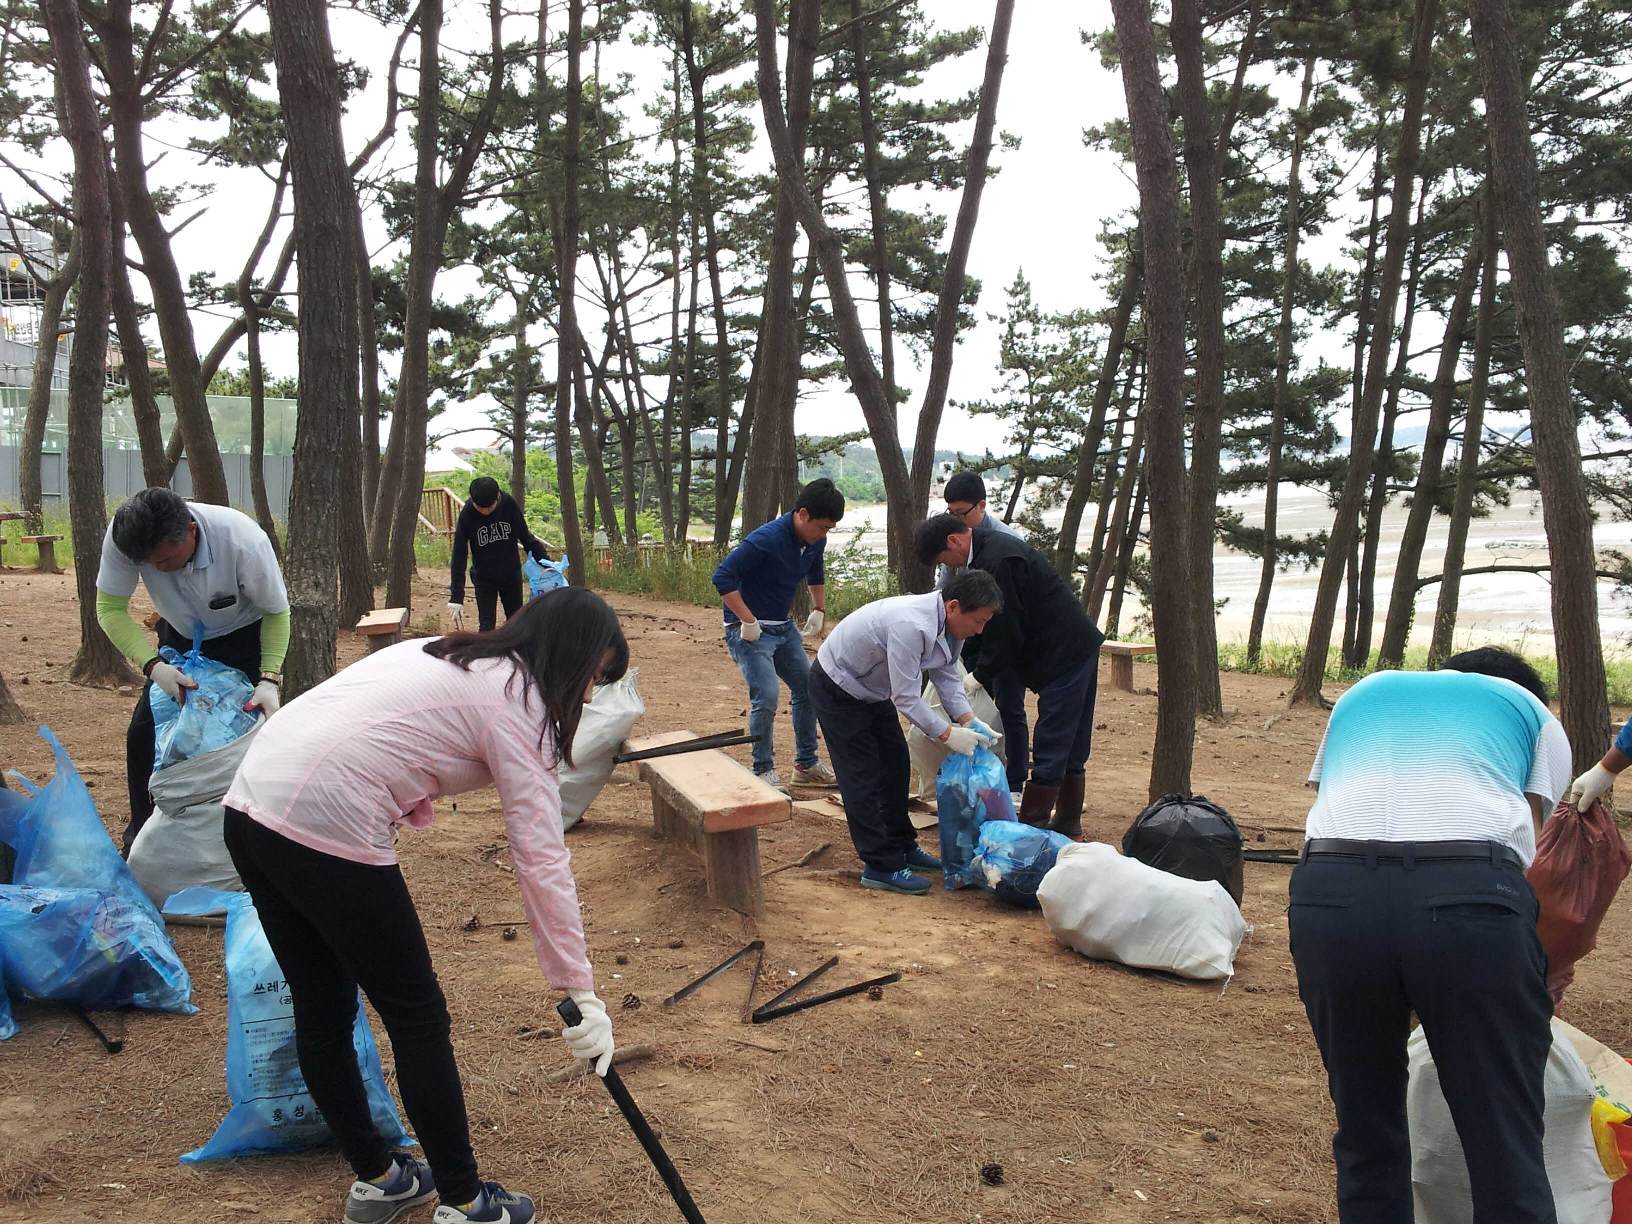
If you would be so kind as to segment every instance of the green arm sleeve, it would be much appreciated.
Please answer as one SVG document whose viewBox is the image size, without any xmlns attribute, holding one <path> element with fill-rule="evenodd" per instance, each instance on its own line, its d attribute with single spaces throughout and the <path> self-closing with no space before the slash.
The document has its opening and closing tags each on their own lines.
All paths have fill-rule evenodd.
<svg viewBox="0 0 1632 1224">
<path fill-rule="evenodd" d="M 282 667 L 290 639 L 290 612 L 286 610 L 280 613 L 264 615 L 260 624 L 261 661 L 260 665 L 262 672 L 279 673 Z"/>
<path fill-rule="evenodd" d="M 95 610 L 98 623 L 108 638 L 125 656 L 139 667 L 146 663 L 156 652 L 149 642 L 144 631 L 129 614 L 130 596 L 116 596 L 97 591 Z"/>
</svg>

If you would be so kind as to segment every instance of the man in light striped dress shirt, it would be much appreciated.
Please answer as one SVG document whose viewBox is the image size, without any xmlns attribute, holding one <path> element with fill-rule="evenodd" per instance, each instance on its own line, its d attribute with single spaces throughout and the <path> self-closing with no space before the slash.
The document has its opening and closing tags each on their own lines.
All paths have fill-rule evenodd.
<svg viewBox="0 0 1632 1224">
<path fill-rule="evenodd" d="M 1546 707 L 1543 682 L 1523 659 L 1497 647 L 1454 655 L 1438 673 L 1378 672 L 1355 685 L 1335 705 L 1309 779 L 1320 790 L 1308 817 L 1306 846 L 1290 882 L 1289 936 L 1302 999 L 1326 1067 L 1339 1127 L 1333 1143 L 1342 1224 L 1411 1224 L 1413 1203 L 1406 1105 L 1408 1028 L 1413 1010 L 1421 1021 L 1468 1163 L 1475 1219 L 1515 1224 L 1556 1224 L 1543 1158 L 1543 1077 L 1551 1039 L 1546 963 L 1536 932 L 1537 900 L 1525 878 L 1541 821 L 1570 783 L 1570 749 L 1562 727 Z"/>
</svg>

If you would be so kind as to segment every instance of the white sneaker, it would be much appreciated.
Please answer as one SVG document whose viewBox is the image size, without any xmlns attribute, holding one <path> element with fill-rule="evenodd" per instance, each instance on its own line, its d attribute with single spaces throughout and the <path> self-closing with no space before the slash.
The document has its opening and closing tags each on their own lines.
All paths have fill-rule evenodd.
<svg viewBox="0 0 1632 1224">
<path fill-rule="evenodd" d="M 779 790 L 784 789 L 784 783 L 778 771 L 772 770 L 755 775 L 759 780 Z"/>
<path fill-rule="evenodd" d="M 796 784 L 828 788 L 833 788 L 837 786 L 836 776 L 826 764 L 819 761 L 808 768 L 795 766 L 793 777 Z"/>
</svg>

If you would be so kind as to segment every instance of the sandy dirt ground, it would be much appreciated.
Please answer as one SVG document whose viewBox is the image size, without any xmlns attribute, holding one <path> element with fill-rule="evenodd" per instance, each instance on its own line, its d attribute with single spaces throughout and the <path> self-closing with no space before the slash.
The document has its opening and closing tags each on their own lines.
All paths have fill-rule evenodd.
<svg viewBox="0 0 1632 1224">
<path fill-rule="evenodd" d="M 1332 1221 L 1331 1114 L 1286 947 L 1286 867 L 1248 864 L 1244 912 L 1253 928 L 1227 990 L 1086 960 L 1055 943 L 1039 914 L 1008 910 L 975 890 L 911 898 L 863 892 L 842 820 L 801 811 L 760 835 L 766 869 L 832 843 L 817 862 L 767 879 L 767 917 L 756 923 L 708 901 L 696 858 L 653 838 L 647 789 L 621 770 L 569 838 L 600 995 L 610 1003 L 619 1044 L 650 1043 L 657 1053 L 625 1074 L 709 1220 L 716 1224 L 808 1220 Z M 58 1006 L 19 1004 L 20 1036 L 0 1047 L 0 1220 L 335 1220 L 350 1173 L 332 1151 L 183 1168 L 176 1156 L 206 1139 L 224 1111 L 225 992 L 220 931 L 180 927 L 174 937 L 193 978 L 197 1016 L 130 1015 L 125 1053 L 110 1057 Z M 568 1060 L 528 940 L 500 936 L 521 910 L 492 790 L 440 802 L 434 827 L 402 835 L 401 856 L 447 994 L 482 1174 L 537 1195 L 542 1221 L 668 1221 L 679 1215 L 599 1082 L 547 1083 Z M 66 742 L 112 828 L 123 824 L 123 733 L 135 695 L 66 684 L 78 632 L 70 578 L 0 573 L 0 663 L 20 703 Z M 1194 784 L 1232 811 L 1255 846 L 1295 846 L 1310 794 L 1301 787 L 1324 720 L 1319 711 L 1285 709 L 1283 680 L 1229 674 L 1223 679 L 1228 718 L 1199 729 Z M 716 612 L 617 596 L 648 710 L 638 731 L 718 731 L 745 724 L 746 692 L 721 643 Z M 1134 695 L 1101 686 L 1088 798 L 1091 834 L 1115 841 L 1143 805 L 1156 709 L 1154 666 L 1138 665 Z M 740 1022 L 748 971 L 738 968 L 670 1011 L 662 998 L 755 936 L 768 945 L 759 999 L 834 954 L 833 985 L 898 970 L 904 977 L 877 1001 L 858 996 L 757 1027 Z M 1565 1002 L 1564 1017 L 1619 1050 L 1632 1053 L 1632 902 L 1624 892 Z M 42 779 L 50 754 L 26 728 L 0 728 L 0 762 Z M 791 727 L 784 712 L 777 725 L 779 761 L 791 760 Z M 1002 1185 L 982 1185 L 981 1166 L 1002 1165 Z M 441 595 L 425 585 L 418 606 L 439 609 Z M 342 661 L 361 654 L 361 642 L 344 634 Z"/>
</svg>

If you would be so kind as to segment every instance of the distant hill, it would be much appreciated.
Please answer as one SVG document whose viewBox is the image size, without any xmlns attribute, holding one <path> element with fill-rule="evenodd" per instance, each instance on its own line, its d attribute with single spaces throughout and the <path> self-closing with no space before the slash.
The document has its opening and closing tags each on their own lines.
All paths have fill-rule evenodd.
<svg viewBox="0 0 1632 1224">
<path fill-rule="evenodd" d="M 877 452 L 871 445 L 851 444 L 838 454 L 828 456 L 818 461 L 800 464 L 800 480 L 805 481 L 824 476 L 831 478 L 850 501 L 858 503 L 881 503 L 884 499 L 884 488 Z M 934 454 L 937 467 L 957 465 L 963 453 L 953 450 L 937 449 Z M 911 451 L 906 450 L 904 456 L 909 467 L 912 461 Z"/>
</svg>

